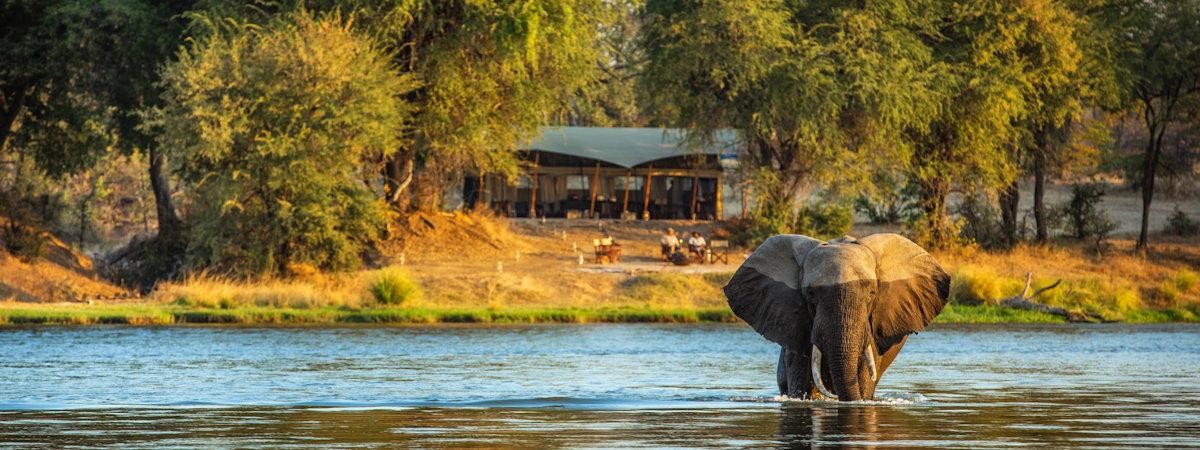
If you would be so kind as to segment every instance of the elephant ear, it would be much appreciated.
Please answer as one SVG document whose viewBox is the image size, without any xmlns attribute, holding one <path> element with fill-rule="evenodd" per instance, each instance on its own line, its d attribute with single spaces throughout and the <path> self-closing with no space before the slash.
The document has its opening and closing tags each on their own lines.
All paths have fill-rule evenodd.
<svg viewBox="0 0 1200 450">
<path fill-rule="evenodd" d="M 751 325 L 753 329 L 770 341 L 786 346 L 792 346 L 807 341 L 812 318 L 801 297 L 800 286 L 803 260 L 809 250 L 823 244 L 820 240 L 798 235 L 777 235 L 769 238 L 752 253 L 735 273 L 723 289 L 734 314 Z"/>
<path fill-rule="evenodd" d="M 910 240 L 897 234 L 885 233 L 859 238 L 858 243 L 869 248 L 877 255 L 878 295 L 872 315 L 879 347 L 881 352 L 907 335 L 923 330 L 942 310 L 948 299 L 951 278 L 931 255 Z"/>
</svg>

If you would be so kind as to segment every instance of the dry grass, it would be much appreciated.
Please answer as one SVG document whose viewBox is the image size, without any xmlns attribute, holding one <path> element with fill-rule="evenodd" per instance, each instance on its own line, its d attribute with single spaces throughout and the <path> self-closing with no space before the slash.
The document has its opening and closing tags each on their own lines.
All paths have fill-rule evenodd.
<svg viewBox="0 0 1200 450">
<path fill-rule="evenodd" d="M 90 260 L 73 251 L 56 239 L 52 239 L 46 258 L 30 262 L 21 261 L 0 249 L 0 300 L 8 299 L 29 302 L 52 301 L 76 301 L 88 299 L 105 298 L 128 295 L 127 291 L 100 278 L 92 268 Z"/>
<path fill-rule="evenodd" d="M 1032 273 L 1035 287 L 1047 285 L 1059 279 L 1064 281 L 1058 288 L 1046 292 L 1037 300 L 1053 305 L 1092 312 L 1112 320 L 1135 320 L 1143 311 L 1160 311 L 1188 320 L 1200 313 L 1200 283 L 1195 268 L 1200 266 L 1200 245 L 1161 238 L 1164 242 L 1154 245 L 1147 254 L 1141 255 L 1132 251 L 1133 241 L 1115 240 L 1110 247 L 1099 252 L 1089 245 L 1070 242 L 1059 242 L 1051 246 L 1020 246 L 1010 251 L 985 252 L 974 249 L 934 255 L 955 277 L 952 287 L 952 301 L 964 304 L 994 304 L 999 298 L 1020 294 L 1026 273 Z"/>
</svg>

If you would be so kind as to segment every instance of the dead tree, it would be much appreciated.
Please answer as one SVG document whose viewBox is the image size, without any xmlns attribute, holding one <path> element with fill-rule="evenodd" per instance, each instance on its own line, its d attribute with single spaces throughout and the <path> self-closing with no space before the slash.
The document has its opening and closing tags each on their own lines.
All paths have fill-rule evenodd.
<svg viewBox="0 0 1200 450">
<path fill-rule="evenodd" d="M 1024 289 L 1019 295 L 1005 298 L 1000 300 L 999 305 L 1017 309 L 1037 311 L 1060 316 L 1065 318 L 1070 322 L 1102 322 L 1103 318 L 1092 313 L 1071 311 L 1063 308 L 1048 305 L 1034 301 L 1037 296 L 1058 286 L 1062 282 L 1061 278 L 1050 285 L 1037 289 L 1030 295 L 1031 281 L 1031 271 L 1027 277 Z"/>
</svg>

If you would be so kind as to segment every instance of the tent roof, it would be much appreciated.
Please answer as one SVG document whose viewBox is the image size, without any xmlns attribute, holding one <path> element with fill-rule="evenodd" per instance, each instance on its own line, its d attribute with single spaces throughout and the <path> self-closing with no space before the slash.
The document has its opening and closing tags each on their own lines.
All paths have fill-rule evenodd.
<svg viewBox="0 0 1200 450">
<path fill-rule="evenodd" d="M 540 135 L 521 150 L 536 150 L 594 159 L 627 168 L 638 166 L 652 161 L 698 153 L 711 155 L 736 154 L 740 142 L 734 129 L 724 129 L 716 131 L 712 144 L 691 146 L 684 143 L 685 130 L 661 128 L 553 127 L 542 127 Z"/>
</svg>

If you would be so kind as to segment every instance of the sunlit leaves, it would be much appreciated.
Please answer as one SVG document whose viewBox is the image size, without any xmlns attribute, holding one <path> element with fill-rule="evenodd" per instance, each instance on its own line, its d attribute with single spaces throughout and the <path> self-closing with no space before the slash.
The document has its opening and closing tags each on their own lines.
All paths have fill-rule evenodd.
<svg viewBox="0 0 1200 450">
<path fill-rule="evenodd" d="M 401 131 L 410 124 L 411 106 L 402 97 L 416 86 L 412 78 L 398 73 L 390 56 L 369 38 L 352 30 L 348 22 L 335 14 L 315 15 L 300 9 L 259 24 L 197 13 L 196 19 L 203 31 L 164 72 L 165 105 L 148 114 L 147 127 L 157 131 L 160 145 L 177 158 L 181 175 L 191 184 L 195 205 L 190 253 L 192 264 L 244 274 L 280 273 L 290 263 L 305 263 L 332 270 L 356 266 L 361 250 L 378 232 L 383 215 L 364 182 L 372 171 L 363 162 L 390 153 L 404 144 Z"/>
</svg>

